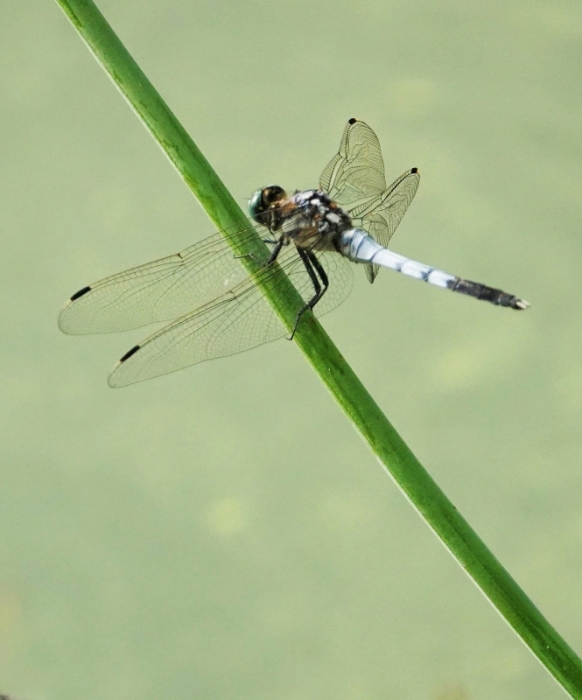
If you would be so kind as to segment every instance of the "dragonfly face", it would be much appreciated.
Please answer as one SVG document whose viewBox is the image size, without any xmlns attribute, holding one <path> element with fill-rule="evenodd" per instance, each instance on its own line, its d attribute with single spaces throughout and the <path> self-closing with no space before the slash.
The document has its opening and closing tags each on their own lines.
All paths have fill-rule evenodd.
<svg viewBox="0 0 582 700">
<path fill-rule="evenodd" d="M 266 187 L 255 191 L 248 203 L 249 211 L 251 218 L 259 224 L 265 226 L 271 231 L 273 231 L 279 228 L 278 206 L 287 196 L 285 191 L 279 185 L 270 185 Z"/>
<path fill-rule="evenodd" d="M 119 273 L 82 288 L 70 298 L 58 317 L 62 332 L 76 334 L 122 331 L 161 321 L 168 324 L 125 353 L 109 377 L 109 385 L 118 387 L 174 371 L 202 361 L 240 352 L 285 335 L 285 330 L 257 285 L 256 276 L 268 281 L 272 290 L 288 276 L 306 303 L 298 312 L 293 335 L 304 313 L 312 309 L 319 317 L 339 305 L 352 290 L 352 262 L 362 263 L 371 283 L 383 266 L 432 284 L 514 309 L 525 309 L 528 303 L 506 292 L 448 274 L 425 264 L 412 261 L 387 249 L 388 243 L 417 191 L 420 177 L 416 168 L 407 171 L 387 187 L 379 142 L 371 128 L 353 118 L 346 124 L 338 152 L 322 172 L 318 189 L 299 191 L 288 197 L 284 189 L 274 184 L 256 191 L 249 201 L 250 220 L 196 243 L 177 254 Z M 272 247 L 271 257 L 255 277 L 251 279 L 230 246 L 231 237 L 241 246 L 257 237 L 257 231 Z"/>
</svg>

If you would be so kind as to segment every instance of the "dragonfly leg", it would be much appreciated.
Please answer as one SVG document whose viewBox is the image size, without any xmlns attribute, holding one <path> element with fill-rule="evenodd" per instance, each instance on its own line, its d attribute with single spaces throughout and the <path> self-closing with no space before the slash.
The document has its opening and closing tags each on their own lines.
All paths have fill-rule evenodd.
<svg viewBox="0 0 582 700">
<path fill-rule="evenodd" d="M 277 257 L 284 243 L 281 239 L 262 239 L 264 243 L 274 245 L 274 247 L 267 262 L 266 261 L 265 266 L 272 264 Z M 248 254 L 233 256 L 237 259 L 246 258 L 250 258 L 257 263 L 262 262 L 254 255 L 248 252 Z"/>
<path fill-rule="evenodd" d="M 325 270 L 314 253 L 298 247 L 297 250 L 301 258 L 313 284 L 315 292 L 314 296 L 300 309 L 297 315 L 295 324 L 291 336 L 287 339 L 292 340 L 295 334 L 302 316 L 308 309 L 313 309 L 320 300 L 327 290 L 329 285 L 329 280 Z"/>
<path fill-rule="evenodd" d="M 268 261 L 267 260 L 266 266 L 273 264 L 277 258 L 284 244 L 284 240 L 283 237 L 271 242 L 273 243 L 274 243 L 274 247 L 272 251 Z M 266 242 L 270 242 L 272 241 L 268 241 Z"/>
</svg>

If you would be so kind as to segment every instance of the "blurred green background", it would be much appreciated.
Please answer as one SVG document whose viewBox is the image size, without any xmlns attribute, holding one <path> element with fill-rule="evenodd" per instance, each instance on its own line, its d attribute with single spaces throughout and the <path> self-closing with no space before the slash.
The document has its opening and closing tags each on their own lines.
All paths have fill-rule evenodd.
<svg viewBox="0 0 582 700">
<path fill-rule="evenodd" d="M 211 223 L 87 50 L 55 2 L 6 3 L 0 27 L 2 296 L 0 514 L 0 690 L 21 700 L 168 699 L 309 700 L 561 698 L 565 695 L 480 594 L 385 474 L 292 344 L 282 341 L 122 390 L 108 389 L 105 376 L 119 356 L 148 333 L 69 338 L 56 329 L 57 311 L 73 291 L 102 276 L 177 251 L 213 232 Z M 358 116 L 373 126 L 383 146 L 388 180 L 415 165 L 423 173 L 420 190 L 391 245 L 395 251 L 522 296 L 533 304 L 525 315 L 499 309 L 384 272 L 372 287 L 358 271 L 352 297 L 323 324 L 416 455 L 530 596 L 575 649 L 582 652 L 582 359 L 581 355 L 582 9 L 572 0 L 455 3 L 445 0 L 222 2 L 218 0 L 100 0 L 99 7 L 242 205 L 255 188 L 274 181 L 291 189 L 312 187 L 336 148 L 347 117 Z"/>
</svg>

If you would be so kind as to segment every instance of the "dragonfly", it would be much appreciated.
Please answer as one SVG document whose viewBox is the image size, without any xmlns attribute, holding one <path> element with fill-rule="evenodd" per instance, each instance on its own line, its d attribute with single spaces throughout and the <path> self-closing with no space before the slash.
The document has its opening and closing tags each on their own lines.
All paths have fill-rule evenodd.
<svg viewBox="0 0 582 700">
<path fill-rule="evenodd" d="M 319 317 L 337 307 L 350 293 L 353 281 L 352 263 L 362 264 L 369 282 L 373 282 L 382 266 L 429 284 L 520 311 L 530 306 L 526 301 L 496 288 L 462 278 L 388 250 L 388 244 L 418 190 L 420 176 L 417 168 L 411 168 L 386 187 L 384 164 L 379 141 L 373 130 L 361 120 L 350 119 L 345 127 L 339 149 L 320 175 L 319 189 L 297 191 L 290 196 L 277 184 L 258 189 L 249 200 L 250 219 L 194 244 L 179 253 L 115 274 L 81 289 L 71 297 L 59 314 L 59 327 L 66 334 L 87 334 L 125 331 L 158 322 L 168 323 L 123 355 L 109 376 L 109 386 L 119 387 L 163 375 L 203 361 L 238 353 L 284 336 L 287 332 L 261 290 L 261 282 L 274 289 L 290 280 L 303 299 L 291 335 L 292 339 L 305 313 L 311 310 Z M 238 249 L 255 240 L 258 234 L 272 248 L 255 275 L 251 275 L 233 250 L 234 239 Z"/>
</svg>

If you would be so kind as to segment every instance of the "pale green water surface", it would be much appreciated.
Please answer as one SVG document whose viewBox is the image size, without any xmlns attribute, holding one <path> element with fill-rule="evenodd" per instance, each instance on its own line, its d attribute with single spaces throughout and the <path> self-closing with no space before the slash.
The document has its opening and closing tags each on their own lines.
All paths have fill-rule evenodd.
<svg viewBox="0 0 582 700">
<path fill-rule="evenodd" d="M 56 327 L 57 310 L 74 290 L 107 274 L 180 250 L 214 231 L 200 208 L 52 1 L 33 0 L 4 7 L 0 24 L 2 297 L 0 495 L 0 690 L 20 700 L 214 699 L 251 700 L 439 700 L 450 689 L 473 700 L 557 700 L 565 695 L 475 588 L 385 475 L 293 346 L 284 341 L 119 391 L 108 389 L 105 376 L 117 358 L 148 332 L 71 339 Z M 575 649 L 582 652 L 582 10 L 576 2 L 320 2 L 100 0 L 99 7 L 240 202 L 265 183 L 277 182 L 289 189 L 312 187 L 337 146 L 346 118 L 358 116 L 373 126 L 383 145 L 388 179 L 415 165 L 423 173 L 419 194 L 392 242 L 396 251 L 523 296 L 533 304 L 525 315 L 495 308 L 383 272 L 372 288 L 359 270 L 353 295 L 323 323 L 411 448 L 528 594 Z"/>
</svg>

